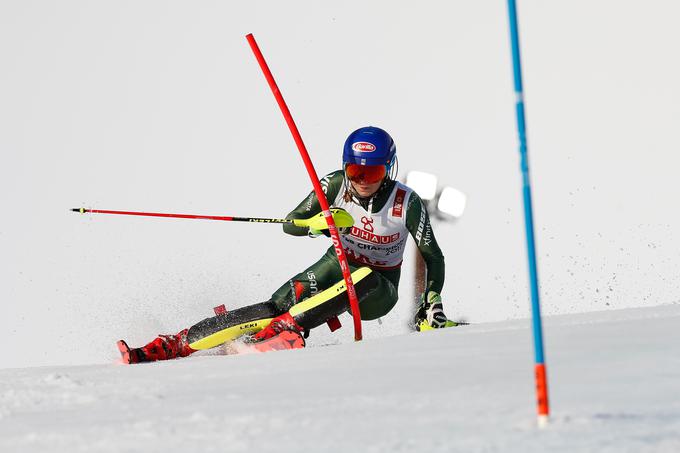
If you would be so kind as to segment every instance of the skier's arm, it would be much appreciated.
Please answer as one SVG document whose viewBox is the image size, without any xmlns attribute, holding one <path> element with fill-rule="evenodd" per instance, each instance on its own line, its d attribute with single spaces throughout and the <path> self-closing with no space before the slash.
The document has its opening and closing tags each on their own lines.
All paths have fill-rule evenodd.
<svg viewBox="0 0 680 453">
<path fill-rule="evenodd" d="M 297 207 L 286 216 L 287 219 L 305 219 L 321 212 L 321 207 L 315 192 L 313 190 Z M 344 176 L 341 170 L 328 174 L 319 181 L 330 203 L 332 203 L 341 189 Z M 283 229 L 285 233 L 296 236 L 307 236 L 309 233 L 309 227 L 301 227 L 290 224 L 284 224 Z"/>
<path fill-rule="evenodd" d="M 416 244 L 426 264 L 427 269 L 426 292 L 433 291 L 440 294 L 444 286 L 445 271 L 444 256 L 436 241 L 425 205 L 416 193 L 412 192 L 408 201 L 406 215 L 406 225 Z"/>
</svg>

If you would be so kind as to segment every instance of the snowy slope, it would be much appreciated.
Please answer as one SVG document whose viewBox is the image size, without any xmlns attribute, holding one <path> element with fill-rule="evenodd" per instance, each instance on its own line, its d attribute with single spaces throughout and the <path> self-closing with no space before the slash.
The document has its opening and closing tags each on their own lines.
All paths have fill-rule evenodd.
<svg viewBox="0 0 680 453">
<path fill-rule="evenodd" d="M 526 452 L 530 451 L 599 452 L 680 452 L 680 362 L 678 358 L 680 305 L 551 317 L 545 324 L 553 419 L 544 431 L 535 427 L 531 340 L 528 321 L 507 321 L 432 332 L 293 351 L 236 356 L 206 356 L 138 366 L 104 365 L 0 370 L 0 452 L 159 451 L 339 451 Z"/>
</svg>

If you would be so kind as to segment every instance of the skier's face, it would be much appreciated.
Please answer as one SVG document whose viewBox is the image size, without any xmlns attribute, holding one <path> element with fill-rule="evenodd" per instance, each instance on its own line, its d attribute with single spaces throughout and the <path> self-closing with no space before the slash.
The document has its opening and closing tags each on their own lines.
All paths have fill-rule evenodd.
<svg viewBox="0 0 680 453">
<path fill-rule="evenodd" d="M 386 175 L 387 170 L 385 165 L 369 165 L 349 164 L 345 166 L 345 172 L 353 187 L 357 194 L 362 197 L 367 197 L 373 195 L 380 187 Z"/>
<path fill-rule="evenodd" d="M 369 197 L 376 193 L 380 187 L 383 181 L 377 181 L 379 182 L 369 184 L 362 182 L 357 182 L 351 181 L 352 186 L 358 195 L 362 197 Z"/>
</svg>

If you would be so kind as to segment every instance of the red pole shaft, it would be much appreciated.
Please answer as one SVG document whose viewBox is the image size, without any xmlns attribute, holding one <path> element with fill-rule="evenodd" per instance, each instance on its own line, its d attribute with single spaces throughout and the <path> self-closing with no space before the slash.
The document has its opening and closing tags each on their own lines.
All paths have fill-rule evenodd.
<svg viewBox="0 0 680 453">
<path fill-rule="evenodd" d="M 72 211 L 82 213 L 111 214 L 119 215 L 144 216 L 170 218 L 195 219 L 227 221 L 235 221 L 259 223 L 293 223 L 292 221 L 287 219 L 265 218 L 244 217 L 224 216 L 216 216 L 202 215 L 186 214 L 160 213 L 129 211 L 101 210 L 97 209 L 73 208 Z"/>
<path fill-rule="evenodd" d="M 141 216 L 161 217 L 170 218 L 199 219 L 212 220 L 231 221 L 235 218 L 228 216 L 212 216 L 200 215 L 184 214 L 162 213 L 141 212 L 129 211 L 100 210 L 94 209 L 80 209 L 76 208 L 71 211 L 85 213 L 110 214 L 122 215 Z"/>
<path fill-rule="evenodd" d="M 312 183 L 326 221 L 328 225 L 334 247 L 346 285 L 350 303 L 350 307 L 354 322 L 355 340 L 359 342 L 362 338 L 361 319 L 358 301 L 352 279 L 348 262 L 325 195 L 322 189 L 316 172 L 305 145 L 273 76 L 252 34 L 248 34 L 246 38 L 254 54 L 280 108 L 300 153 Z"/>
</svg>

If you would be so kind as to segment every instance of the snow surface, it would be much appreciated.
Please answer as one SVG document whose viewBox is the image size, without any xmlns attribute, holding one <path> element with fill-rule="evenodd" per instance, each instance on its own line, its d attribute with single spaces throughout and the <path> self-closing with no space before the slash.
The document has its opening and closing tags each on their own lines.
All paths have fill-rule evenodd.
<svg viewBox="0 0 680 453">
<path fill-rule="evenodd" d="M 546 429 L 536 427 L 530 329 L 527 321 L 506 321 L 301 350 L 233 356 L 203 356 L 135 366 L 101 365 L 0 370 L 0 452 L 230 451 L 429 452 L 680 452 L 680 328 L 680 304 L 656 307 L 551 317 L 545 322 L 552 419 Z"/>
</svg>

